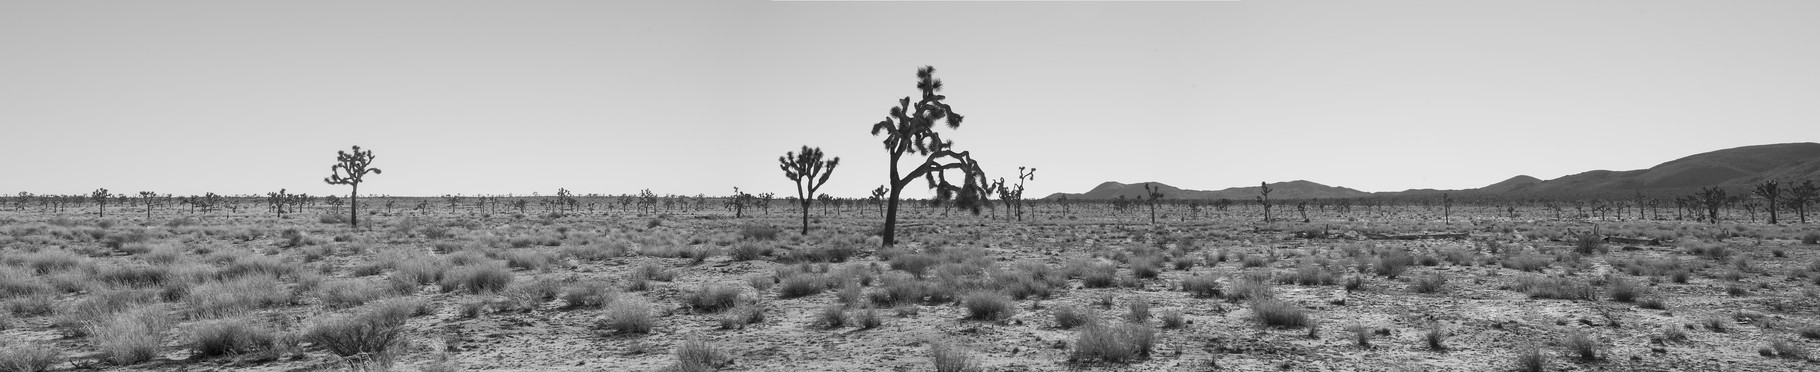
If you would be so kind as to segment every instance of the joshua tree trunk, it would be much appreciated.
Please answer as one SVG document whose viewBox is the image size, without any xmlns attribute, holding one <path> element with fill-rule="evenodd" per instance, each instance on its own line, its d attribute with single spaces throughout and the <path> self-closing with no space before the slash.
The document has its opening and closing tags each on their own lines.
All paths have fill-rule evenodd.
<svg viewBox="0 0 1820 372">
<path fill-rule="evenodd" d="M 357 205 L 358 183 L 354 183 L 352 186 L 352 192 L 349 199 L 350 205 L 350 225 L 356 227 L 358 226 L 357 221 Z"/>
<path fill-rule="evenodd" d="M 895 230 L 901 189 L 903 185 L 893 182 L 886 208 L 884 227 L 882 234 L 882 245 L 887 246 L 891 246 L 895 244 Z M 891 170 L 891 176 L 894 181 L 899 177 L 897 169 L 893 166 Z M 892 164 L 896 164 L 895 159 L 894 160 Z"/>
</svg>

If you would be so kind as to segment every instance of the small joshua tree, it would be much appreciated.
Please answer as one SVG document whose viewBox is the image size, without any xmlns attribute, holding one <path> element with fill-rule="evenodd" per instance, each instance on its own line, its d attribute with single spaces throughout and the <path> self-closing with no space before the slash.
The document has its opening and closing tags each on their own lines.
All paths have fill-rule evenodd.
<svg viewBox="0 0 1820 372">
<path fill-rule="evenodd" d="M 913 104 L 912 97 L 904 97 L 890 109 L 886 119 L 873 125 L 871 131 L 874 136 L 885 134 L 883 145 L 889 156 L 888 184 L 890 189 L 882 235 L 882 246 L 895 245 L 896 214 L 902 191 L 918 178 L 927 180 L 928 187 L 938 192 L 932 203 L 941 203 L 950 199 L 977 215 L 988 196 L 986 174 L 967 151 L 953 151 L 952 141 L 944 141 L 935 130 L 938 123 L 944 122 L 950 129 L 957 129 L 964 118 L 945 103 L 945 95 L 938 94 L 943 88 L 942 81 L 933 77 L 934 67 L 925 66 L 917 70 L 917 88 L 922 95 Z M 907 153 L 922 158 L 906 173 L 899 169 L 898 163 Z M 947 172 L 951 170 L 960 172 L 961 185 L 950 184 Z"/>
<path fill-rule="evenodd" d="M 1258 202 L 1262 205 L 1264 213 L 1265 222 L 1268 223 L 1272 222 L 1271 205 L 1269 195 L 1273 190 L 1268 186 L 1267 182 L 1260 182 L 1260 195 L 1256 197 Z"/>
<path fill-rule="evenodd" d="M 138 194 L 143 205 L 146 209 L 146 214 L 148 221 L 152 215 L 152 206 L 157 201 L 158 193 L 147 191 L 140 191 Z"/>
<path fill-rule="evenodd" d="M 1704 207 L 1707 213 L 1708 222 L 1712 224 L 1718 224 L 1719 211 L 1731 201 L 1726 192 L 1718 187 L 1708 187 L 1702 189 L 1693 196 L 1693 199 L 1698 206 Z"/>
<path fill-rule="evenodd" d="M 768 215 L 770 206 L 775 197 L 775 194 L 767 192 L 768 193 L 760 193 L 755 196 L 759 202 L 759 206 L 768 217 Z"/>
<path fill-rule="evenodd" d="M 1444 214 L 1444 224 L 1450 224 L 1451 207 L 1453 203 L 1451 198 L 1448 194 L 1444 193 L 1442 198 L 1442 202 Z M 1305 222 L 1307 222 L 1305 218 Z"/>
<path fill-rule="evenodd" d="M 1160 190 L 1160 187 L 1154 186 L 1154 183 L 1147 183 L 1143 185 L 1146 195 L 1146 202 L 1149 206 L 1151 223 L 1156 225 L 1156 207 L 1159 200 L 1165 196 Z"/>
<path fill-rule="evenodd" d="M 736 218 L 742 218 L 744 209 L 753 202 L 754 196 L 748 193 L 742 192 L 739 187 L 734 187 L 734 193 L 729 199 L 727 203 L 736 213 Z"/>
<path fill-rule="evenodd" d="M 99 188 L 92 192 L 90 196 L 98 204 L 98 217 L 105 217 L 105 208 L 108 201 L 112 194 L 105 188 Z"/>
<path fill-rule="evenodd" d="M 880 186 L 872 191 L 868 199 L 871 203 L 875 204 L 880 212 L 882 218 L 884 211 L 884 198 L 887 194 L 888 190 L 886 186 Z"/>
<path fill-rule="evenodd" d="M 1768 223 L 1773 225 L 1778 224 L 1778 203 L 1781 199 L 1780 195 L 1782 191 L 1777 181 L 1772 180 L 1759 184 L 1755 185 L 1753 193 L 1758 196 L 1764 198 L 1769 215 Z"/>
<path fill-rule="evenodd" d="M 331 167 L 332 174 L 324 180 L 327 184 L 336 185 L 349 185 L 352 189 L 349 199 L 350 209 L 350 226 L 358 226 L 357 217 L 357 203 L 358 187 L 367 173 L 382 174 L 381 169 L 368 167 L 375 157 L 370 150 L 362 151 L 358 145 L 352 147 L 352 152 L 338 151 L 338 163 Z"/>
<path fill-rule="evenodd" d="M 817 190 L 826 183 L 828 179 L 839 164 L 841 158 L 835 157 L 829 160 L 823 160 L 824 154 L 821 149 L 806 146 L 802 147 L 800 155 L 795 152 L 787 152 L 785 156 L 778 159 L 781 170 L 785 173 L 785 177 L 796 183 L 797 199 L 801 204 L 802 214 L 802 234 L 806 235 L 808 231 L 808 211 L 817 194 Z"/>
<path fill-rule="evenodd" d="M 281 189 L 280 191 L 267 193 L 267 201 L 269 205 L 279 218 L 283 218 L 284 209 L 286 204 L 289 204 L 291 200 L 295 196 L 287 194 L 287 189 Z"/>
</svg>

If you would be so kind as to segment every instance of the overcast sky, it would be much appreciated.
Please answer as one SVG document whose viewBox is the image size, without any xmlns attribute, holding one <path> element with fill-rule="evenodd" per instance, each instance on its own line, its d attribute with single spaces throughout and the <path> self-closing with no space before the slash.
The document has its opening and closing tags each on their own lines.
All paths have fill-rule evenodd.
<svg viewBox="0 0 1820 372">
<path fill-rule="evenodd" d="M 401 195 L 552 193 L 559 187 L 583 193 L 729 194 L 732 189 L 793 194 L 775 159 L 806 144 L 844 159 L 824 192 L 857 197 L 886 182 L 885 151 L 869 130 L 899 98 L 913 94 L 916 67 L 934 65 L 965 125 L 943 134 L 986 166 L 990 176 L 1015 178 L 1018 165 L 1040 168 L 1026 195 L 1084 191 L 1104 181 L 1156 181 L 1195 190 L 1302 179 L 1369 191 L 1480 187 L 1523 173 L 1546 179 L 1593 169 L 1636 170 L 1686 155 L 1744 145 L 1814 141 L 1820 125 L 1820 1 L 1270 1 L 1101 3 L 1065 2 L 449 1 L 0 1 L 0 193 L 83 193 L 101 186 L 117 192 L 204 193 L 347 192 L 322 182 L 337 151 L 358 144 L 379 155 L 362 193 Z"/>
</svg>

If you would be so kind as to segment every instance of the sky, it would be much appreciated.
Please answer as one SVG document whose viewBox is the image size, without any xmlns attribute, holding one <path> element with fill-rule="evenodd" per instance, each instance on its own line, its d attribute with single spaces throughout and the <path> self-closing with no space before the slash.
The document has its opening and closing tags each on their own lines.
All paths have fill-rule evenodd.
<svg viewBox="0 0 1820 372">
<path fill-rule="evenodd" d="M 1820 1 L 1472 1 L 961 2 L 575 1 L 25 1 L 0 1 L 0 193 L 77 194 L 103 187 L 117 193 L 347 193 L 346 187 L 324 184 L 337 151 L 358 145 L 378 155 L 361 193 L 406 196 L 554 193 L 560 187 L 582 194 L 730 194 L 733 189 L 795 195 L 776 158 L 808 144 L 843 160 L 822 192 L 856 198 L 887 181 L 887 153 L 870 130 L 901 97 L 915 95 L 915 68 L 934 65 L 954 109 L 968 118 L 959 129 L 939 129 L 960 150 L 971 151 L 990 177 L 1015 179 L 1018 166 L 1038 168 L 1025 196 L 1085 191 L 1104 181 L 1159 182 L 1190 189 L 1214 189 L 1299 179 L 1369 191 L 1474 188 L 1522 174 L 1548 179 L 1595 169 L 1635 170 L 1696 153 L 1747 145 L 1815 141 L 1820 103 Z"/>
</svg>

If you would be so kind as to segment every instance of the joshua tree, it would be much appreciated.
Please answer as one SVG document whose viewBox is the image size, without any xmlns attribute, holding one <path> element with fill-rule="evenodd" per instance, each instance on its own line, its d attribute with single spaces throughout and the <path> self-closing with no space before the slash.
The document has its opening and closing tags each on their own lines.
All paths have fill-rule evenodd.
<svg viewBox="0 0 1820 372">
<path fill-rule="evenodd" d="M 787 152 L 785 156 L 778 158 L 780 168 L 784 173 L 786 178 L 796 183 L 797 200 L 801 203 L 802 213 L 802 234 L 806 235 L 808 231 L 808 210 L 812 202 L 816 197 L 818 189 L 825 184 L 840 162 L 840 157 L 835 157 L 829 160 L 823 160 L 824 154 L 821 149 L 802 146 L 800 155 L 795 152 Z"/>
<path fill-rule="evenodd" d="M 978 215 L 981 206 L 988 197 L 986 175 L 968 151 L 953 151 L 951 141 L 944 141 L 935 130 L 938 122 L 944 122 L 950 129 L 958 129 L 964 118 L 945 103 L 945 95 L 938 94 L 943 87 L 942 82 L 933 76 L 935 68 L 927 66 L 917 69 L 917 88 L 922 96 L 913 104 L 911 97 L 904 97 L 890 110 L 886 119 L 873 125 L 871 131 L 873 135 L 886 134 L 883 145 L 889 156 L 889 192 L 882 239 L 883 246 L 895 245 L 896 211 L 902 192 L 911 182 L 921 178 L 927 181 L 928 187 L 936 190 L 938 195 L 930 201 L 937 204 L 950 200 Z M 922 158 L 906 173 L 898 169 L 899 162 L 907 153 Z M 949 182 L 947 172 L 951 170 L 960 171 L 961 185 L 957 186 Z"/>
<path fill-rule="evenodd" d="M 741 191 L 738 187 L 734 187 L 735 191 L 728 201 L 728 205 L 734 209 L 736 213 L 736 218 L 740 218 L 743 217 L 743 210 L 750 204 L 754 198 L 751 194 Z"/>
<path fill-rule="evenodd" d="M 772 202 L 776 194 L 767 192 L 767 193 L 756 194 L 756 198 L 758 199 L 760 207 L 767 216 Z"/>
<path fill-rule="evenodd" d="M 1265 222 L 1268 223 L 1272 222 L 1271 207 L 1269 196 L 1272 190 L 1268 185 L 1267 182 L 1261 182 L 1260 185 L 1261 188 L 1260 195 L 1256 197 L 1258 202 L 1262 205 L 1264 212 Z"/>
<path fill-rule="evenodd" d="M 1034 180 L 1034 168 L 1019 167 L 1019 182 L 1014 185 L 1005 185 L 1003 177 L 995 184 L 995 188 L 997 188 L 1000 194 L 1001 200 L 1004 200 L 1011 212 L 1015 214 L 1017 220 L 1021 222 L 1023 201 L 1022 196 L 1025 190 L 1024 183 L 1027 180 Z"/>
<path fill-rule="evenodd" d="M 1721 208 L 1728 204 L 1731 200 L 1725 191 L 1715 186 L 1711 187 L 1703 188 L 1692 197 L 1695 204 L 1705 208 L 1708 222 L 1712 224 L 1717 224 Z"/>
<path fill-rule="evenodd" d="M 877 207 L 880 212 L 882 218 L 884 211 L 884 197 L 888 194 L 888 189 L 884 185 L 872 190 L 868 200 Z"/>
<path fill-rule="evenodd" d="M 335 195 L 331 195 L 324 198 L 324 203 L 330 206 L 330 214 L 339 214 L 339 207 L 342 203 L 342 199 Z"/>
<path fill-rule="evenodd" d="M 367 173 L 382 174 L 381 169 L 368 167 L 375 157 L 370 150 L 362 151 L 358 145 L 352 147 L 352 153 L 338 151 L 338 163 L 331 167 L 332 175 L 324 179 L 326 183 L 333 185 L 350 185 L 352 189 L 349 199 L 350 205 L 350 226 L 358 226 L 357 219 L 357 203 L 358 187 Z"/>
<path fill-rule="evenodd" d="M 660 198 L 649 189 L 642 189 L 638 197 L 639 202 L 638 203 L 641 210 L 650 210 L 653 214 Z"/>
<path fill-rule="evenodd" d="M 1758 196 L 1764 198 L 1769 214 L 1768 223 L 1773 225 L 1778 224 L 1778 216 L 1777 205 L 1781 198 L 1781 189 L 1777 181 L 1771 180 L 1754 186 L 1753 193 Z"/>
<path fill-rule="evenodd" d="M 99 188 L 92 192 L 90 196 L 98 204 L 98 217 L 105 217 L 105 209 L 108 199 L 113 195 L 105 188 Z"/>
<path fill-rule="evenodd" d="M 1151 223 L 1156 225 L 1156 206 L 1159 200 L 1165 196 L 1160 190 L 1160 187 L 1154 186 L 1154 183 L 1146 183 L 1142 186 L 1145 190 L 1146 202 L 1149 206 Z"/>
<path fill-rule="evenodd" d="M 269 192 L 267 195 L 267 202 L 273 209 L 279 218 L 283 218 L 284 209 L 285 205 L 295 196 L 287 194 L 287 189 L 282 189 L 277 192 Z"/>
<path fill-rule="evenodd" d="M 1444 216 L 1444 224 L 1450 224 L 1451 207 L 1453 203 L 1451 198 L 1449 194 L 1444 193 L 1442 199 L 1443 208 Z M 1305 222 L 1307 222 L 1305 218 Z"/>
<path fill-rule="evenodd" d="M 1307 206 L 1310 202 L 1306 200 L 1299 200 L 1296 205 L 1296 208 L 1301 217 L 1302 217 L 1303 223 L 1308 223 L 1311 221 L 1308 216 L 1307 211 Z"/>
<path fill-rule="evenodd" d="M 1783 200 L 1789 208 L 1795 210 L 1798 215 L 1800 223 L 1806 224 L 1807 206 L 1811 204 L 1818 198 L 1820 198 L 1820 188 L 1811 180 L 1804 180 L 1802 183 L 1791 188 Z"/>
</svg>

